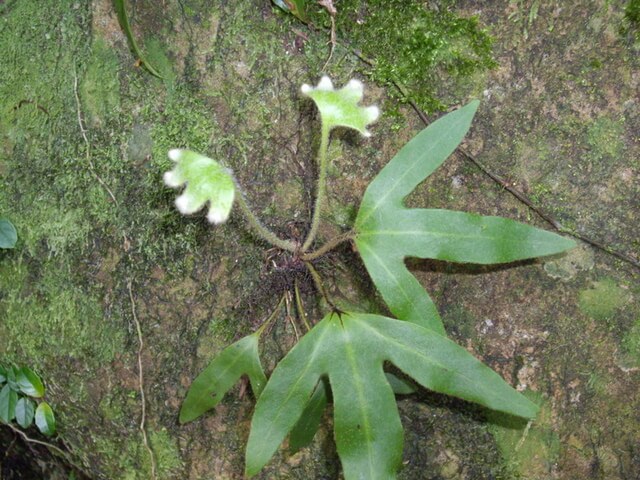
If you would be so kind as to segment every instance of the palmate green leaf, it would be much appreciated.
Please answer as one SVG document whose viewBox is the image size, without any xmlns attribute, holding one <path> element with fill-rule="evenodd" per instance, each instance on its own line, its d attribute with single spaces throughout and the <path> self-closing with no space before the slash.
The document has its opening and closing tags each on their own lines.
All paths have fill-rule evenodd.
<svg viewBox="0 0 640 480">
<path fill-rule="evenodd" d="M 208 202 L 210 207 L 206 218 L 212 223 L 218 224 L 227 220 L 234 200 L 235 192 L 235 185 L 231 172 L 214 160 L 193 151 L 180 149 L 174 149 L 169 152 L 169 158 L 176 163 L 174 169 L 164 174 L 164 181 L 169 187 L 177 188 L 186 184 L 185 190 L 175 201 L 176 206 L 181 213 L 186 214 L 194 213 L 199 210 Z"/>
<path fill-rule="evenodd" d="M 467 132 L 479 103 L 474 101 L 462 108 L 446 115 L 426 128 L 400 150 L 371 183 L 365 193 L 355 222 L 356 244 L 369 274 L 393 314 L 400 319 L 414 322 L 443 334 L 444 328 L 435 306 L 429 296 L 404 264 L 405 257 L 416 257 L 467 263 L 489 264 L 504 263 L 558 253 L 575 246 L 574 242 L 552 233 L 499 217 L 485 217 L 469 213 L 431 209 L 409 209 L 403 205 L 403 200 L 455 150 Z"/>
<path fill-rule="evenodd" d="M 0 219 L 0 248 L 7 249 L 15 248 L 14 247 L 17 241 L 17 233 L 15 228 L 9 220 L 5 219 Z"/>
<path fill-rule="evenodd" d="M 35 421 L 36 425 L 42 434 L 49 436 L 55 435 L 56 430 L 56 423 L 54 414 L 52 409 L 47 402 L 41 402 L 38 406 L 35 413 Z"/>
<path fill-rule="evenodd" d="M 511 387 L 494 372 L 462 348 L 438 333 L 410 322 L 402 322 L 382 316 L 354 313 L 328 315 L 307 334 L 301 340 L 277 366 L 258 400 L 252 422 L 246 456 L 246 475 L 253 476 L 267 463 L 304 412 L 321 377 L 328 378 L 333 397 L 335 439 L 346 479 L 366 478 L 371 480 L 395 478 L 395 473 L 401 462 L 403 435 L 394 395 L 383 369 L 384 362 L 389 361 L 424 387 L 438 392 L 456 396 L 509 414 L 530 418 L 535 416 L 537 407 Z"/>
<path fill-rule="evenodd" d="M 218 404 L 229 389 L 244 375 L 248 375 L 255 397 L 259 396 L 267 381 L 259 358 L 258 347 L 259 333 L 254 333 L 234 343 L 222 351 L 196 378 L 191 385 L 181 408 L 179 419 L 180 423 L 185 423 L 195 419 Z"/>
</svg>

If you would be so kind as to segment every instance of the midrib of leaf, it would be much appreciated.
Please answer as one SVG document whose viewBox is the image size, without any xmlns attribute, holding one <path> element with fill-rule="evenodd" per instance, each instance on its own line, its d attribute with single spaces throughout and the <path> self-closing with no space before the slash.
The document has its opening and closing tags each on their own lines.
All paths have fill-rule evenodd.
<svg viewBox="0 0 640 480">
<path fill-rule="evenodd" d="M 482 239 L 494 239 L 500 237 L 494 237 L 474 235 L 466 235 L 447 233 L 432 230 L 428 231 L 404 230 L 399 231 L 385 230 L 377 230 L 375 231 L 368 231 L 363 232 L 358 236 L 359 238 L 366 237 L 389 236 L 408 236 L 431 237 L 435 236 L 445 238 Z"/>
<path fill-rule="evenodd" d="M 358 399 L 358 412 L 362 422 L 364 431 L 367 439 L 371 440 L 371 425 L 370 420 L 366 413 L 366 409 L 361 408 L 366 402 L 362 386 L 362 379 L 359 372 L 355 358 L 355 354 L 352 347 L 352 340 L 349 338 L 345 338 L 350 336 L 348 329 L 344 329 L 345 341 L 345 356 L 351 371 L 353 381 L 356 387 Z M 370 440 L 366 443 L 368 454 L 368 461 L 370 474 L 370 478 L 375 478 L 375 474 L 376 472 L 372 460 L 374 453 L 372 448 L 373 444 Z M 350 320 L 354 318 L 353 316 L 349 316 Z"/>
<path fill-rule="evenodd" d="M 315 344 L 311 354 L 308 359 L 293 385 L 289 389 L 285 401 L 282 402 L 280 406 L 276 411 L 272 421 L 270 423 L 270 427 L 267 431 L 266 437 L 270 437 L 273 430 L 273 426 L 278 424 L 277 420 L 280 418 L 283 411 L 288 402 L 288 401 L 296 390 L 297 385 L 301 382 L 311 368 L 315 361 L 318 351 L 323 348 L 322 341 L 329 331 L 326 324 L 324 328 Z M 265 449 L 260 449 L 261 454 Z"/>
<path fill-rule="evenodd" d="M 385 204 L 388 197 L 396 194 L 396 190 L 401 182 L 416 169 L 422 167 L 422 162 L 418 161 L 415 161 L 406 169 L 402 175 L 397 178 L 392 187 L 385 192 L 382 196 L 378 197 L 378 199 L 363 216 L 362 218 L 357 219 L 357 227 L 365 223 L 371 215 L 377 211 L 380 206 Z M 437 147 L 446 140 L 449 140 L 446 137 L 442 136 L 430 143 L 427 151 L 421 155 L 422 158 L 426 157 L 432 153 L 435 149 Z M 461 117 L 453 126 L 457 128 L 459 124 L 469 121 L 465 117 Z M 411 192 L 400 192 L 399 195 L 402 199 Z M 402 206 L 400 208 L 396 207 L 392 210 L 397 210 L 407 208 Z M 365 193 L 365 198 L 367 197 L 368 189 Z M 395 158 L 390 161 L 395 161 Z"/>
<path fill-rule="evenodd" d="M 360 318 L 354 317 L 358 323 L 371 332 L 372 332 L 378 337 L 382 339 L 384 343 L 392 344 L 395 348 L 409 352 L 423 358 L 427 362 L 448 372 L 452 372 L 470 381 L 472 380 L 468 377 L 434 360 L 433 358 L 421 353 L 420 351 L 410 348 L 406 345 L 390 337 L 384 336 L 381 332 L 367 324 L 367 322 L 362 321 Z M 383 360 L 391 361 L 390 359 L 384 358 Z M 442 336 L 443 341 L 446 337 Z M 409 372 L 404 372 L 409 375 Z M 430 329 L 429 331 L 433 333 Z"/>
<path fill-rule="evenodd" d="M 449 233 L 441 231 L 431 230 L 427 231 L 411 230 L 371 230 L 367 231 L 359 232 L 358 238 L 377 237 L 384 236 L 388 237 L 403 236 L 431 237 L 479 240 L 499 240 L 503 237 L 497 235 L 493 236 L 485 235 L 467 235 L 455 233 Z M 532 245 L 539 246 L 547 245 L 546 243 L 540 241 L 536 242 L 528 240 Z"/>
</svg>

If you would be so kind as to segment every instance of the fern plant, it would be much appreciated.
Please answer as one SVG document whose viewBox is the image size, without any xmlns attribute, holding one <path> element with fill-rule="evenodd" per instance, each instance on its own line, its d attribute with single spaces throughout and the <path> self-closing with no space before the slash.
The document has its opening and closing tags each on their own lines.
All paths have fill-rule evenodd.
<svg viewBox="0 0 640 480">
<path fill-rule="evenodd" d="M 328 401 L 333 403 L 335 441 L 346 479 L 394 479 L 402 461 L 403 432 L 394 395 L 412 391 L 412 386 L 384 369 L 390 363 L 422 387 L 527 419 L 534 418 L 538 408 L 504 381 L 499 375 L 448 338 L 432 299 L 403 263 L 406 257 L 484 264 L 504 263 L 558 253 L 575 246 L 572 240 L 504 218 L 438 209 L 407 208 L 402 201 L 454 151 L 467 133 L 479 103 L 475 101 L 439 119 L 416 136 L 377 175 L 366 190 L 352 229 L 316 248 L 319 223 L 326 201 L 327 150 L 331 131 L 337 127 L 351 128 L 368 137 L 367 127 L 379 117 L 378 108 L 360 106 L 364 86 L 355 79 L 337 91 L 327 76 L 315 87 L 303 84 L 302 93 L 314 100 L 321 118 L 318 176 L 314 212 L 305 241 L 279 238 L 254 215 L 231 171 L 214 160 L 189 150 L 172 150 L 168 155 L 177 165 L 164 176 L 167 186 L 186 187 L 175 203 L 183 214 L 192 214 L 208 204 L 207 218 L 213 223 L 225 222 L 235 201 L 255 235 L 306 266 L 329 307 L 328 315 L 313 325 L 267 377 L 260 362 L 260 335 L 277 317 L 277 310 L 252 334 L 237 341 L 218 354 L 192 384 L 180 411 L 180 423 L 190 422 L 216 406 L 232 386 L 246 374 L 257 399 L 246 452 L 246 476 L 255 476 L 269 461 L 288 435 L 291 447 L 300 448 L 312 441 Z M 313 262 L 344 241 L 353 241 L 373 282 L 395 318 L 356 311 L 341 311 L 329 298 Z M 302 311 L 299 293 L 296 302 Z"/>
</svg>

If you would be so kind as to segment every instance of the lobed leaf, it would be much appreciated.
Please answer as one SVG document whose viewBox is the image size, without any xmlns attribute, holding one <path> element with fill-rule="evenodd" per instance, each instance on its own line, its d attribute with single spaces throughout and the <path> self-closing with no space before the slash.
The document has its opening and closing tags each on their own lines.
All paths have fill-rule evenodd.
<svg viewBox="0 0 640 480">
<path fill-rule="evenodd" d="M 248 375 L 255 397 L 259 396 L 267 381 L 259 358 L 258 347 L 259 334 L 255 333 L 239 340 L 223 350 L 196 378 L 191 385 L 181 408 L 179 419 L 180 423 L 185 423 L 194 420 L 217 405 L 229 389 L 244 375 Z"/>
<path fill-rule="evenodd" d="M 503 381 L 498 375 L 459 346 L 440 334 L 415 324 L 376 315 L 350 313 L 328 315 L 304 337 L 277 366 L 258 401 L 252 421 L 246 456 L 246 475 L 253 476 L 265 465 L 303 414 L 321 377 L 327 377 L 333 394 L 335 439 L 346 479 L 362 478 L 373 479 L 393 479 L 401 461 L 403 437 L 393 391 L 383 369 L 384 363 L 389 361 L 423 386 L 438 392 L 456 396 L 510 414 L 532 419 L 538 408 Z"/>
<path fill-rule="evenodd" d="M 199 210 L 209 201 L 209 208 L 207 219 L 212 223 L 217 224 L 225 222 L 229 215 L 235 197 L 235 186 L 233 178 L 229 170 L 223 167 L 214 160 L 190 150 L 174 149 L 169 152 L 169 156 L 176 164 L 174 169 L 164 174 L 164 182 L 171 187 L 176 188 L 186 184 L 185 190 L 176 200 L 175 205 L 182 214 L 191 214 Z"/>
<path fill-rule="evenodd" d="M 410 257 L 485 264 L 503 263 L 558 253 L 573 247 L 575 243 L 558 235 L 500 217 L 486 217 L 469 213 L 431 209 L 409 209 L 403 205 L 403 200 L 454 151 L 468 131 L 478 105 L 476 100 L 464 107 L 446 115 L 422 131 L 403 148 L 376 177 L 366 190 L 355 222 L 356 244 L 369 274 L 390 309 L 399 319 L 414 322 L 441 334 L 445 333 L 443 325 L 431 298 L 405 266 L 404 259 Z"/>
<path fill-rule="evenodd" d="M 17 241 L 17 233 L 15 228 L 9 220 L 5 219 L 0 219 L 0 248 L 7 249 L 15 248 L 14 247 Z"/>
<path fill-rule="evenodd" d="M 49 436 L 55 435 L 56 430 L 56 424 L 55 417 L 53 411 L 50 406 L 47 402 L 41 402 L 38 406 L 35 413 L 35 421 L 36 425 L 42 434 Z"/>
<path fill-rule="evenodd" d="M 324 76 L 315 88 L 306 84 L 302 85 L 301 91 L 305 95 L 313 99 L 320 113 L 323 127 L 327 131 L 339 126 L 355 129 L 365 136 L 371 136 L 366 129 L 368 124 L 373 122 L 379 117 L 379 109 L 374 106 L 364 107 L 357 105 L 363 97 L 364 86 L 360 81 L 352 79 L 341 89 L 335 90 L 329 77 Z"/>
</svg>

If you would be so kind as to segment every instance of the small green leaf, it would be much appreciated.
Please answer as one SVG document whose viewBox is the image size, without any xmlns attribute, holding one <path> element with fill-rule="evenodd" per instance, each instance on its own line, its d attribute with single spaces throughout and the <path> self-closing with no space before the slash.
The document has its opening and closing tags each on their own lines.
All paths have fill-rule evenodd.
<svg viewBox="0 0 640 480">
<path fill-rule="evenodd" d="M 15 416 L 15 408 L 18 400 L 18 396 L 16 391 L 11 388 L 9 384 L 6 384 L 0 391 L 0 419 L 5 423 L 9 423 Z"/>
<path fill-rule="evenodd" d="M 13 366 L 7 369 L 7 385 L 12 389 L 17 392 L 19 391 L 19 387 L 17 383 L 16 377 L 19 372 L 19 369 L 15 366 Z"/>
<path fill-rule="evenodd" d="M 7 249 L 15 248 L 14 247 L 17 241 L 17 233 L 15 228 L 12 223 L 8 220 L 4 219 L 0 219 L 0 248 Z"/>
<path fill-rule="evenodd" d="M 21 392 L 31 397 L 38 398 L 44 396 L 45 388 L 40 378 L 37 374 L 27 367 L 21 367 L 17 373 L 16 378 L 17 385 Z"/>
<path fill-rule="evenodd" d="M 114 0 L 114 5 L 120 25 L 126 36 L 130 47 L 136 57 L 149 73 L 161 79 L 163 78 L 149 63 L 138 46 L 133 34 L 124 3 L 124 0 Z"/>
<path fill-rule="evenodd" d="M 6 368 L 0 365 L 0 384 L 7 382 L 7 377 L 8 373 Z"/>
<path fill-rule="evenodd" d="M 278 7 L 287 12 L 290 12 L 300 20 L 305 23 L 307 22 L 306 9 L 306 0 L 272 0 Z"/>
<path fill-rule="evenodd" d="M 56 424 L 54 414 L 50 406 L 47 402 L 41 402 L 38 406 L 35 413 L 35 421 L 36 425 L 42 434 L 49 436 L 54 435 L 56 430 Z"/>
<path fill-rule="evenodd" d="M 15 409 L 15 418 L 17 422 L 21 427 L 26 429 L 32 424 L 34 417 L 35 409 L 34 402 L 28 398 L 22 396 L 17 402 Z"/>
<path fill-rule="evenodd" d="M 164 180 L 167 185 L 174 188 L 179 187 L 186 183 L 186 189 L 176 200 L 176 206 L 181 213 L 186 214 L 194 213 L 202 208 L 209 201 L 209 211 L 206 218 L 212 223 L 219 224 L 227 220 L 234 200 L 235 192 L 235 184 L 230 171 L 220 165 L 215 161 L 198 153 L 188 150 L 174 149 L 169 152 L 169 158 L 177 163 L 174 169 L 164 174 Z"/>
<path fill-rule="evenodd" d="M 558 253 L 573 247 L 575 243 L 556 234 L 498 217 L 485 217 L 474 214 L 444 210 L 410 209 L 403 205 L 403 200 L 454 151 L 467 132 L 479 103 L 475 101 L 462 108 L 446 115 L 429 126 L 403 147 L 400 151 L 376 177 L 366 190 L 355 223 L 357 247 L 371 278 L 391 310 L 397 318 L 418 323 L 444 335 L 444 327 L 432 300 L 404 264 L 405 257 L 413 257 L 485 264 L 503 263 Z"/>
<path fill-rule="evenodd" d="M 289 436 L 289 444 L 290 450 L 294 453 L 307 446 L 311 443 L 319 427 L 327 402 L 328 390 L 325 379 L 321 379 L 315 389 L 297 424 L 293 428 Z"/>
<path fill-rule="evenodd" d="M 191 385 L 181 409 L 179 419 L 180 423 L 185 423 L 195 419 L 218 404 L 229 389 L 244 375 L 248 376 L 255 396 L 258 397 L 265 385 L 267 380 L 260 362 L 258 350 L 259 333 L 254 333 L 234 343 L 222 351 L 196 378 Z"/>
<path fill-rule="evenodd" d="M 328 131 L 337 126 L 341 126 L 355 129 L 365 136 L 371 136 L 366 129 L 368 124 L 373 122 L 379 117 L 379 109 L 374 106 L 364 107 L 357 105 L 363 97 L 363 85 L 360 81 L 352 79 L 341 90 L 335 90 L 329 77 L 323 76 L 317 87 L 312 87 L 306 84 L 302 85 L 301 90 L 303 94 L 313 99 L 317 106 L 321 116 L 323 127 Z"/>
<path fill-rule="evenodd" d="M 393 392 L 383 370 L 384 362 L 390 362 L 424 387 L 438 392 L 456 396 L 509 414 L 530 418 L 535 416 L 537 407 L 507 384 L 493 371 L 446 337 L 416 324 L 380 316 L 354 313 L 328 315 L 300 340 L 277 366 L 258 400 L 252 422 L 246 456 L 246 475 L 256 475 L 270 459 L 286 436 L 296 424 L 309 404 L 309 400 L 321 377 L 328 377 L 333 398 L 334 428 L 337 447 L 346 480 L 365 478 L 373 480 L 394 478 L 402 457 L 402 429 Z"/>
</svg>

